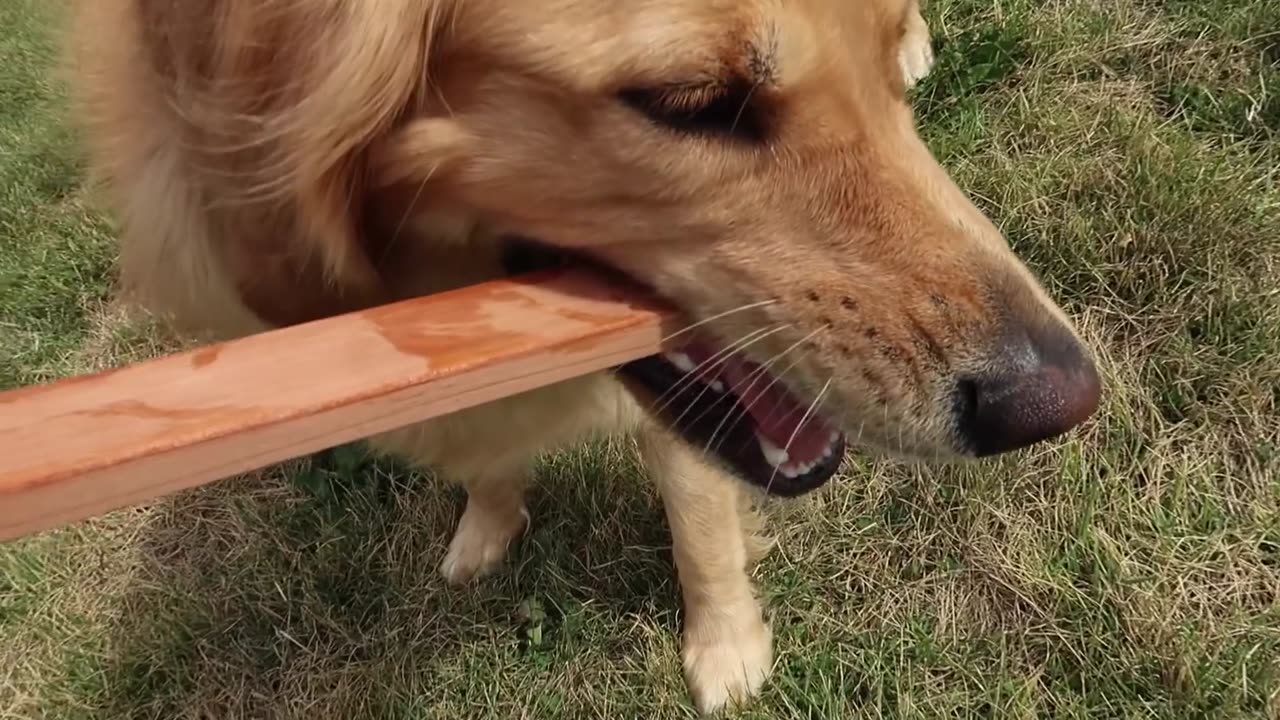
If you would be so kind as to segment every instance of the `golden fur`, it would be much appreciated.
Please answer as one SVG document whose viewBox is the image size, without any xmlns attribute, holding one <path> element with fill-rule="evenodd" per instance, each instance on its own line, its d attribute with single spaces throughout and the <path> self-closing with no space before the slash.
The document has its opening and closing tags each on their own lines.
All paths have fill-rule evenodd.
<svg viewBox="0 0 1280 720">
<path fill-rule="evenodd" d="M 511 232 L 583 251 L 651 285 L 696 319 L 723 315 L 714 331 L 730 339 L 769 325 L 780 328 L 752 348 L 762 357 L 797 350 L 793 380 L 868 446 L 927 458 L 956 456 L 936 389 L 953 379 L 932 360 L 945 353 L 949 367 L 984 367 L 981 342 L 1009 315 L 1034 323 L 1067 323 L 990 223 L 954 186 L 917 137 L 904 92 L 933 62 L 925 23 L 909 0 L 387 0 L 79 0 L 69 44 L 77 110 L 97 175 L 122 223 L 120 263 L 125 287 L 142 303 L 190 334 L 225 338 L 475 282 L 501 274 L 498 238 Z M 771 640 L 745 571 L 755 546 L 741 485 L 648 417 L 634 395 L 608 373 L 571 381 L 372 439 L 381 450 L 432 466 L 468 488 L 468 503 L 440 568 L 451 581 L 462 582 L 496 568 L 527 521 L 521 492 L 530 461 L 538 451 L 571 445 L 591 433 L 636 432 L 645 464 L 663 495 L 685 604 L 684 664 L 693 699 L 705 711 L 751 696 L 771 672 Z M 684 137 L 655 128 L 617 98 L 622 90 L 717 79 L 724 72 L 749 79 L 770 130 L 768 149 Z"/>
</svg>

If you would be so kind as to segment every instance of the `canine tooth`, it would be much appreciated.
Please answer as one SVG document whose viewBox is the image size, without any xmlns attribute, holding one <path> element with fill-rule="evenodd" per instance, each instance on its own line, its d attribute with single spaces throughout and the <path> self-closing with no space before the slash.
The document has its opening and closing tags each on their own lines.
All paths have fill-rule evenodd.
<svg viewBox="0 0 1280 720">
<path fill-rule="evenodd" d="M 663 355 L 669 362 L 682 372 L 687 373 L 692 372 L 696 366 L 690 357 L 686 353 L 670 352 Z"/>
<path fill-rule="evenodd" d="M 766 460 L 776 468 L 782 469 L 785 473 L 784 465 L 790 460 L 787 451 L 778 447 L 761 435 L 757 434 L 757 439 Z"/>
<path fill-rule="evenodd" d="M 709 385 L 716 392 L 720 393 L 724 393 L 726 389 L 724 384 L 720 380 L 712 380 Z"/>
<path fill-rule="evenodd" d="M 777 466 L 777 470 L 785 477 L 792 479 L 796 478 L 800 474 L 795 466 L 788 464 L 788 465 Z"/>
</svg>

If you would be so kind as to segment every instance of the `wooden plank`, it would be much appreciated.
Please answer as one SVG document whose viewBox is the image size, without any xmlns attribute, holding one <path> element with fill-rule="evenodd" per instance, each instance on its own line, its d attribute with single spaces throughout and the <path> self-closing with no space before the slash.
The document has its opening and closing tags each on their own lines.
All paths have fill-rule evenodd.
<svg viewBox="0 0 1280 720">
<path fill-rule="evenodd" d="M 113 370 L 0 393 L 0 541 L 44 530 L 500 398 L 617 365 L 656 352 L 673 329 L 674 316 L 660 304 L 593 276 L 567 270 L 498 281 L 242 338 Z"/>
</svg>

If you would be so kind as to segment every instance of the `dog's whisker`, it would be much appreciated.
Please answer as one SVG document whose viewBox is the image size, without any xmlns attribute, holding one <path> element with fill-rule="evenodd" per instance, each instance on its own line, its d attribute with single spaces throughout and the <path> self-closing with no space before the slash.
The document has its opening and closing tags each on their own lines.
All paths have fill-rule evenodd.
<svg viewBox="0 0 1280 720">
<path fill-rule="evenodd" d="M 737 130 L 744 114 L 749 106 L 756 91 L 761 84 L 758 80 L 752 84 L 742 101 L 731 124 L 731 131 Z"/>
<path fill-rule="evenodd" d="M 803 357 L 795 359 L 782 370 L 773 374 L 773 380 L 761 392 L 766 392 L 780 382 L 785 382 L 786 375 L 794 369 L 803 361 Z M 768 412 L 762 420 L 766 424 L 777 418 L 776 414 L 779 408 L 776 406 Z M 791 408 L 781 419 L 789 418 L 796 412 L 796 408 Z"/>
<path fill-rule="evenodd" d="M 773 373 L 774 377 L 770 384 L 761 392 L 766 392 L 780 382 L 785 382 L 786 375 L 802 362 L 803 358 L 797 358 L 781 371 L 777 373 Z M 759 422 L 763 424 L 768 424 L 777 419 L 786 420 L 800 411 L 797 406 L 787 410 L 780 418 L 777 414 L 778 408 L 774 407 Z M 737 422 L 746 412 L 740 409 L 733 422 Z M 738 447 L 739 451 L 743 450 L 751 440 L 747 439 Z M 721 446 L 717 445 L 715 450 L 719 451 Z"/>
<path fill-rule="evenodd" d="M 819 404 L 830 387 L 834 378 L 829 377 L 823 387 L 815 397 L 799 423 L 793 431 L 783 451 L 789 451 L 794 440 L 801 431 L 811 415 L 813 411 Z M 766 485 L 766 492 L 772 488 L 772 484 L 778 471 L 776 465 Z"/>
<path fill-rule="evenodd" d="M 761 392 L 766 392 L 784 379 L 787 373 L 793 369 L 801 362 L 803 358 L 796 358 L 786 367 L 782 371 L 775 373 L 770 373 L 774 376 L 771 382 Z M 730 425 L 741 419 L 747 412 L 745 408 L 739 408 L 731 418 Z M 761 422 L 767 423 L 774 418 L 775 408 L 769 412 Z M 755 377 L 765 372 L 769 368 L 762 368 L 753 372 L 750 377 Z M 744 444 L 737 449 L 741 450 L 747 446 Z M 718 451 L 721 446 L 717 445 L 715 449 Z"/>
<path fill-rule="evenodd" d="M 733 352 L 739 351 L 777 332 L 790 327 L 786 325 L 776 326 L 771 330 L 752 339 L 736 348 L 730 348 L 730 352 L 721 351 L 706 362 L 702 363 L 675 385 L 687 387 L 691 379 L 699 379 L 706 374 L 706 370 L 699 372 L 699 368 L 703 368 Z M 673 425 L 678 427 L 686 414 L 700 402 L 707 392 L 711 390 L 710 385 L 705 383 L 699 394 L 689 405 Z M 658 412 L 667 408 L 675 399 L 676 395 L 674 394 Z M 705 409 L 703 415 L 699 415 L 695 422 L 705 414 Z"/>
<path fill-rule="evenodd" d="M 439 163 L 428 171 L 417 185 L 413 198 L 408 204 L 397 225 L 381 254 L 380 261 L 384 261 L 388 258 L 402 236 L 404 230 L 413 216 L 415 207 L 419 202 L 429 183 L 439 168 Z"/>
<path fill-rule="evenodd" d="M 685 327 L 662 338 L 660 342 L 665 343 L 679 336 L 702 326 L 740 312 L 761 307 L 766 307 L 777 303 L 777 299 L 769 299 L 746 304 L 740 306 L 711 316 L 685 326 Z"/>
<path fill-rule="evenodd" d="M 783 350 L 751 372 L 742 382 L 750 380 L 750 385 L 741 392 L 750 392 L 761 377 L 765 376 L 774 363 L 782 359 L 811 338 L 819 331 L 815 330 Z M 708 449 L 716 437 L 725 426 L 725 422 L 731 418 L 730 428 L 747 413 L 745 405 L 735 413 L 728 413 L 721 419 L 707 444 Z M 773 379 L 765 389 L 769 389 L 780 379 L 775 375 Z M 741 382 L 732 386 L 735 391 L 741 387 Z M 800 361 L 796 360 L 788 370 Z M 695 421 L 702 418 L 701 414 Z M 704 410 L 703 415 L 710 410 Z M 742 393 L 737 393 L 740 397 Z"/>
<path fill-rule="evenodd" d="M 738 382 L 730 386 L 739 397 L 744 392 L 749 392 L 758 380 L 765 375 L 771 365 L 790 351 L 795 345 L 777 354 L 768 362 L 754 370 Z M 716 446 L 715 449 L 719 450 L 720 444 L 715 442 L 716 438 L 728 420 L 730 427 L 747 414 L 746 404 L 740 404 L 741 406 L 735 411 L 725 414 L 713 432 L 704 450 L 709 451 L 713 442 Z M 711 408 L 707 408 L 693 421 L 696 422 L 710 412 Z M 776 377 L 768 387 L 772 387 L 777 381 Z M 743 383 L 750 383 L 744 390 L 742 387 Z"/>
<path fill-rule="evenodd" d="M 737 410 L 727 413 L 721 419 L 704 448 L 704 453 L 720 452 L 727 435 L 720 436 L 722 428 L 732 427 L 750 412 L 744 403 Z M 816 330 L 776 355 L 743 379 L 743 382 L 750 380 L 750 384 L 746 391 L 749 392 L 777 361 L 781 360 L 814 335 Z M 785 376 L 803 360 L 802 356 L 794 360 L 779 373 L 771 373 L 772 379 L 762 392 L 767 391 L 778 383 L 784 381 Z M 743 451 L 753 439 L 747 437 L 737 449 Z M 776 407 L 761 422 L 766 423 L 775 415 Z M 785 417 L 789 417 L 794 412 L 788 412 Z M 704 414 L 709 410 L 704 410 Z"/>
<path fill-rule="evenodd" d="M 694 382 L 704 380 L 712 366 L 718 364 L 726 357 L 774 333 L 789 327 L 789 325 L 780 325 L 770 329 L 758 329 L 744 335 L 726 347 L 718 351 L 708 358 L 695 366 L 654 401 L 654 412 L 661 412 L 672 402 L 677 395 Z M 665 403 L 658 405 L 665 399 Z"/>
</svg>

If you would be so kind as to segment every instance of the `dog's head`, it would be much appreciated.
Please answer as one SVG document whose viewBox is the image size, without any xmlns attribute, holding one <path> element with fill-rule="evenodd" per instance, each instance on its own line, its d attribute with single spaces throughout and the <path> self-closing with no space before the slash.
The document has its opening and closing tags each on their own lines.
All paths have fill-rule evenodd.
<svg viewBox="0 0 1280 720">
<path fill-rule="evenodd" d="M 922 459 L 951 459 L 1003 452 L 1056 436 L 1089 417 L 1099 403 L 1099 375 L 1070 324 L 992 225 L 951 181 L 917 136 L 898 59 L 899 45 L 914 8 L 908 0 L 463 0 L 426 3 L 420 65 L 404 104 L 368 148 L 370 181 L 380 191 L 411 196 L 415 213 L 461 212 L 491 228 L 496 238 L 520 239 L 619 271 L 656 291 L 686 313 L 691 326 L 668 355 L 632 363 L 620 371 L 633 387 L 652 396 L 669 425 L 716 453 L 742 476 L 781 494 L 795 494 L 827 480 L 839 462 L 846 439 L 869 448 Z"/>
</svg>

